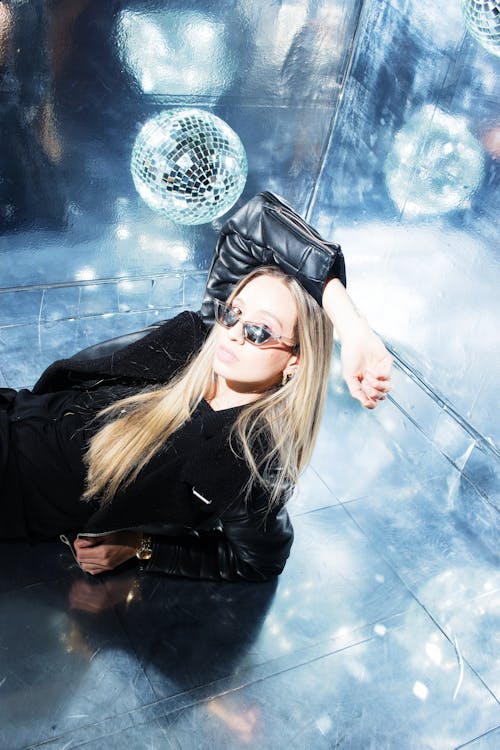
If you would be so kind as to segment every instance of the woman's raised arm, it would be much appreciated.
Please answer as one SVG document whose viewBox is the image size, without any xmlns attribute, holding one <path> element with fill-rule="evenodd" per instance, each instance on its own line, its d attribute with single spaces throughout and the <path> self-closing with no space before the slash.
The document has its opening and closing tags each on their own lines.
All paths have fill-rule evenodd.
<svg viewBox="0 0 500 750">
<path fill-rule="evenodd" d="M 342 371 L 351 395 L 371 410 L 384 398 L 390 389 L 390 374 L 392 367 L 392 358 L 383 343 L 356 309 L 345 289 L 346 280 L 344 259 L 339 245 L 326 241 L 279 198 L 268 191 L 255 196 L 236 212 L 222 227 L 209 273 L 201 313 L 204 321 L 209 324 L 213 322 L 213 297 L 225 301 L 236 283 L 255 268 L 263 265 L 278 266 L 286 273 L 296 278 L 318 303 L 322 305 L 333 323 L 341 342 Z"/>
<path fill-rule="evenodd" d="M 367 408 L 372 409 L 385 398 L 391 387 L 392 357 L 379 337 L 370 327 L 366 320 L 358 311 L 347 293 L 345 288 L 338 279 L 332 279 L 325 286 L 322 301 L 324 309 L 333 323 L 341 344 L 341 359 L 343 376 L 352 396 L 358 400 Z"/>
</svg>

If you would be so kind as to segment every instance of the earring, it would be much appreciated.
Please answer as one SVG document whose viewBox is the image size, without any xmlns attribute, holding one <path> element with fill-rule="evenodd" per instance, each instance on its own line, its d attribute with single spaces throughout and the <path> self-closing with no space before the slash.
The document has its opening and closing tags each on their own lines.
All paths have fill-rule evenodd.
<svg viewBox="0 0 500 750">
<path fill-rule="evenodd" d="M 293 375 L 293 374 L 289 372 L 283 371 L 282 382 L 282 386 L 284 386 L 292 379 Z"/>
</svg>

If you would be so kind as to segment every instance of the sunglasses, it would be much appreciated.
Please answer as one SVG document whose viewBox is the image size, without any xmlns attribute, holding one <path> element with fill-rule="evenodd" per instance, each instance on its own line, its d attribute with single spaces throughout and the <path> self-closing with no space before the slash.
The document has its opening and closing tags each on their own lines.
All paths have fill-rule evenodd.
<svg viewBox="0 0 500 750">
<path fill-rule="evenodd" d="M 214 303 L 215 319 L 219 324 L 228 329 L 234 327 L 238 322 L 242 323 L 243 338 L 247 341 L 256 346 L 262 346 L 274 342 L 283 342 L 288 345 L 296 348 L 297 344 L 290 338 L 273 333 L 266 325 L 253 323 L 248 321 L 241 321 L 241 314 L 221 301 L 214 299 Z"/>
</svg>

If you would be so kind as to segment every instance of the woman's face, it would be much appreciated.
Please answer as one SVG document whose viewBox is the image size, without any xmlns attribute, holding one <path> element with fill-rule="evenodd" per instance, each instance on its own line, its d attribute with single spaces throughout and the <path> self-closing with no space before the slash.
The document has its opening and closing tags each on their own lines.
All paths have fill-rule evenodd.
<svg viewBox="0 0 500 750">
<path fill-rule="evenodd" d="M 299 357 L 293 353 L 291 346 L 281 341 L 274 341 L 259 347 L 244 339 L 242 324 L 249 322 L 265 326 L 277 335 L 295 341 L 295 328 L 297 316 L 296 304 L 289 289 L 278 278 L 263 275 L 251 280 L 237 295 L 231 302 L 232 309 L 241 314 L 241 319 L 230 329 L 217 324 L 214 370 L 218 378 L 223 378 L 230 389 L 239 393 L 260 394 L 282 381 L 284 370 L 291 374 L 298 363 Z"/>
</svg>

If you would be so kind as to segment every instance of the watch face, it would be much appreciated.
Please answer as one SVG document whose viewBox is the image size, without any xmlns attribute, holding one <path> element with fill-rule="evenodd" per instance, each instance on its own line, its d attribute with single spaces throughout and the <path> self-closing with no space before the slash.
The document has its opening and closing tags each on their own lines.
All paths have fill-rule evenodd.
<svg viewBox="0 0 500 750">
<path fill-rule="evenodd" d="M 144 536 L 136 552 L 136 557 L 141 560 L 147 560 L 151 559 L 152 555 L 152 539 L 148 536 Z"/>
</svg>

